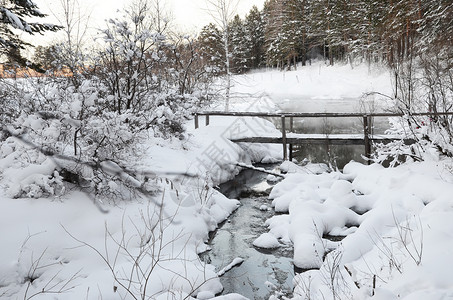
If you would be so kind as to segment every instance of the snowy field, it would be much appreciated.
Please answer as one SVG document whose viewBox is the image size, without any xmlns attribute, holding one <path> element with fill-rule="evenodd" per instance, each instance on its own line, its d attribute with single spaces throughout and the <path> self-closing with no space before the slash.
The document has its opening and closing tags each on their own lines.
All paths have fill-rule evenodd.
<svg viewBox="0 0 453 300">
<path fill-rule="evenodd" d="M 264 70 L 234 77 L 232 91 L 236 98 L 232 100 L 233 110 L 242 110 L 249 109 L 251 103 L 243 97 L 254 96 L 258 98 L 265 96 L 282 110 L 296 112 L 352 112 L 360 110 L 361 102 L 366 103 L 366 108 L 371 108 L 372 104 L 376 105 L 381 108 L 390 105 L 385 98 L 375 94 L 368 97 L 363 97 L 366 93 L 377 92 L 386 95 L 392 96 L 392 85 L 388 72 L 385 68 L 377 66 L 357 65 L 353 69 L 348 65 L 339 65 L 331 67 L 318 62 L 298 69 L 294 71 Z M 221 103 L 219 109 L 223 108 Z"/>
<path fill-rule="evenodd" d="M 280 146 L 258 145 L 240 147 L 227 140 L 232 135 L 254 133 L 279 133 L 270 122 L 253 118 L 237 119 L 212 117 L 209 126 L 195 130 L 191 121 L 183 138 L 170 140 L 151 138 L 144 146 L 147 155 L 138 159 L 142 171 L 153 171 L 158 189 L 147 197 L 131 194 L 121 200 L 108 199 L 94 203 L 91 196 L 68 184 L 60 196 L 46 198 L 15 198 L 17 191 L 39 180 L 39 175 L 54 167 L 54 162 L 48 157 L 38 157 L 39 165 L 29 164 L 26 158 L 37 153 L 21 141 L 12 139 L 0 147 L 0 299 L 164 299 L 211 299 L 223 289 L 217 276 L 239 262 L 240 258 L 230 265 L 214 267 L 199 260 L 198 253 L 205 251 L 208 233 L 241 204 L 237 201 L 225 198 L 212 187 L 233 177 L 239 170 L 236 163 L 274 162 L 282 157 Z M 255 241 L 255 246 L 274 247 L 289 243 L 294 245 L 294 265 L 310 270 L 295 277 L 294 299 L 453 299 L 453 282 L 448 273 L 453 267 L 453 200 L 453 164 L 432 150 L 426 156 L 425 162 L 412 162 L 390 169 L 376 165 L 366 166 L 353 162 L 346 166 L 343 173 L 336 172 L 316 174 L 286 161 L 280 168 L 289 172 L 273 190 L 269 201 L 279 214 L 266 222 L 269 231 Z M 328 111 L 330 101 L 355 102 L 348 109 L 352 109 L 364 92 L 376 91 L 389 95 L 391 83 L 386 71 L 360 66 L 351 71 L 350 66 L 326 67 L 320 63 L 291 72 L 268 71 L 235 78 L 235 97 L 231 104 L 234 110 L 275 111 L 284 103 L 314 111 Z M 231 294 L 215 299 L 241 299 L 241 295 Z M 329 236 L 346 236 L 340 242 L 328 240 Z"/>
</svg>

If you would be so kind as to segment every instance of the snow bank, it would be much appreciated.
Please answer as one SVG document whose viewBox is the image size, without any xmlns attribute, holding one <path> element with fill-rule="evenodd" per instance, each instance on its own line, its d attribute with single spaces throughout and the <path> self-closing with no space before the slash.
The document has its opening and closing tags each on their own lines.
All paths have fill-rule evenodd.
<svg viewBox="0 0 453 300">
<path fill-rule="evenodd" d="M 220 277 L 224 275 L 225 273 L 229 271 L 236 266 L 237 266 L 243 263 L 244 261 L 244 259 L 237 257 L 228 265 L 222 269 L 216 274 Z"/>
<path fill-rule="evenodd" d="M 217 184 L 230 179 L 239 172 L 238 162 L 248 164 L 257 161 L 281 159 L 281 147 L 257 145 L 250 147 L 233 143 L 228 139 L 239 132 L 243 136 L 266 132 L 279 133 L 269 121 L 253 118 L 238 119 L 212 117 L 210 126 L 195 130 L 190 122 L 185 138 L 168 140 L 152 137 L 143 148 L 147 150 L 147 155 L 137 163 L 139 172 L 155 173 L 157 177 L 149 179 L 155 183 L 154 196 L 146 198 L 131 194 L 120 200 L 99 199 L 79 191 L 74 186 L 66 184 L 66 194 L 61 190 L 64 186 L 59 177 L 54 161 L 42 155 L 32 156 L 38 151 L 32 151 L 12 137 L 1 145 L 0 152 L 0 287 L 0 298 L 26 298 L 39 292 L 42 299 L 53 299 L 55 295 L 67 299 L 129 299 L 133 296 L 151 296 L 156 299 L 195 297 L 202 299 L 212 298 L 223 290 L 214 266 L 202 262 L 197 254 L 209 249 L 206 244 L 209 231 L 216 229 L 218 224 L 226 219 L 239 205 L 238 200 L 228 199 L 213 188 Z M 114 176 L 118 174 L 119 166 L 106 160 L 100 166 Z M 233 294 L 218 299 L 243 299 L 243 297 Z M 29 126 L 40 127 L 39 121 Z M 22 198 L 26 195 L 35 199 Z"/>
<path fill-rule="evenodd" d="M 237 174 L 240 168 L 235 164 L 240 163 L 249 165 L 253 162 L 277 161 L 282 159 L 282 150 L 280 145 L 234 143 L 229 140 L 233 137 L 239 138 L 248 136 L 271 135 L 281 135 L 272 123 L 263 119 L 249 117 L 243 118 L 210 116 L 210 126 L 202 126 L 195 130 L 191 122 L 188 127 L 188 138 L 182 142 L 182 147 L 186 149 L 181 156 L 179 141 L 170 144 L 166 141 L 156 141 L 157 146 L 151 148 L 148 152 L 146 164 L 159 171 L 189 174 L 204 178 L 209 177 L 214 185 L 230 180 Z M 165 164 L 160 163 L 165 160 Z"/>
<path fill-rule="evenodd" d="M 283 181 L 277 184 L 270 195 L 275 210 L 289 214 L 276 216 L 266 222 L 270 233 L 277 239 L 287 236 L 294 246 L 294 264 L 299 268 L 312 270 L 296 275 L 294 297 L 317 299 L 367 299 L 374 295 L 373 299 L 444 299 L 450 297 L 453 284 L 448 273 L 453 266 L 452 250 L 453 207 L 451 196 L 453 192 L 453 174 L 444 172 L 450 162 L 437 160 L 417 163 L 408 163 L 395 168 L 384 168 L 378 165 L 366 166 L 352 161 L 344 169 L 344 173 L 309 174 L 302 168 L 292 168 L 296 173 L 287 175 Z M 329 236 L 345 236 L 342 241 L 331 240 Z"/>
</svg>

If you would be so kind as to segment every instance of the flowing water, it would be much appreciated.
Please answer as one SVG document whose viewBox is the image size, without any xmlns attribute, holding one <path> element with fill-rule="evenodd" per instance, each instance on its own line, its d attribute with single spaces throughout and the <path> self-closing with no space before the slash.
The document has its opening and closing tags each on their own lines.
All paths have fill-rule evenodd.
<svg viewBox="0 0 453 300">
<path fill-rule="evenodd" d="M 219 270 L 228 265 L 237 257 L 244 259 L 242 264 L 233 268 L 220 278 L 224 288 L 223 294 L 232 293 L 238 293 L 250 299 L 268 299 L 272 294 L 291 296 L 293 288 L 292 280 L 295 272 L 292 262 L 292 247 L 288 246 L 275 250 L 268 250 L 256 248 L 251 243 L 268 229 L 263 225 L 266 220 L 274 215 L 273 209 L 264 209 L 264 206 L 271 208 L 267 195 L 271 186 L 266 181 L 267 175 L 250 170 L 244 170 L 235 179 L 220 186 L 220 191 L 230 198 L 240 199 L 241 205 L 213 234 L 210 241 L 211 251 L 203 254 L 202 258 L 216 266 Z"/>
<path fill-rule="evenodd" d="M 253 246 L 252 242 L 268 229 L 264 225 L 266 220 L 274 215 L 270 201 L 267 196 L 269 191 L 272 187 L 266 180 L 267 175 L 250 170 L 244 170 L 235 179 L 220 186 L 220 191 L 229 198 L 240 199 L 241 205 L 211 236 L 210 245 L 212 250 L 203 254 L 201 258 L 216 266 L 220 270 L 231 263 L 237 257 L 244 259 L 243 263 L 233 268 L 220 278 L 224 288 L 223 294 L 238 293 L 250 299 L 268 299 L 271 295 L 291 297 L 293 286 L 292 280 L 296 272 L 302 271 L 294 268 L 292 261 L 293 250 L 291 246 L 287 246 L 274 250 L 259 249 Z M 326 162 L 342 168 L 350 159 L 363 162 L 364 146 L 307 145 L 294 148 L 294 157 L 299 160 L 306 158 L 313 162 Z M 294 119 L 294 133 L 304 133 L 359 134 L 363 133 L 363 126 L 361 118 L 335 119 Z M 322 100 L 311 100 L 301 101 L 280 101 L 278 105 L 282 112 L 357 112 L 358 99 Z M 374 133 L 383 133 L 388 126 L 388 119 L 381 118 L 372 122 L 372 129 Z M 277 127 L 281 126 L 279 118 L 272 120 Z"/>
</svg>

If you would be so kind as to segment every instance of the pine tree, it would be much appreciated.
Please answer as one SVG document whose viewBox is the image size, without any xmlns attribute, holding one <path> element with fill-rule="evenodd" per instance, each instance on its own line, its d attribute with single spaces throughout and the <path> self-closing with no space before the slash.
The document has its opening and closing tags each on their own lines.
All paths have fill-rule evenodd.
<svg viewBox="0 0 453 300">
<path fill-rule="evenodd" d="M 57 46 L 53 45 L 49 46 L 37 46 L 35 50 L 33 61 L 40 65 L 45 71 L 50 70 L 55 68 L 54 64 L 55 64 L 58 59 L 58 52 Z"/>
<path fill-rule="evenodd" d="M 325 59 L 328 57 L 328 47 L 329 43 L 328 38 L 328 32 L 330 28 L 329 17 L 329 0 L 313 0 L 311 4 L 311 10 L 310 17 L 309 21 L 311 30 L 308 35 L 314 42 L 312 46 L 320 49 Z"/>
<path fill-rule="evenodd" d="M 330 0 L 329 15 L 328 14 L 329 22 L 329 27 L 327 35 L 330 43 L 329 51 L 331 59 L 331 65 L 333 62 L 332 58 L 343 60 L 348 55 L 350 42 L 354 37 L 355 28 L 351 27 L 352 20 L 353 6 L 354 1 L 346 0 Z"/>
<path fill-rule="evenodd" d="M 296 65 L 299 60 L 305 63 L 307 57 L 308 45 L 307 32 L 309 31 L 308 18 L 308 7 L 309 1 L 305 0 L 275 0 L 266 2 L 264 12 L 266 23 L 266 44 L 268 64 L 273 65 L 278 65 L 282 67 L 286 64 L 288 68 L 292 65 Z"/>
<path fill-rule="evenodd" d="M 299 0 L 284 0 L 283 3 L 284 10 L 283 11 L 284 24 L 283 29 L 284 43 L 283 47 L 288 66 L 291 65 L 291 59 L 296 67 L 297 60 L 301 57 L 304 64 L 305 63 L 306 55 L 306 48 L 305 48 L 307 25 L 306 7 L 307 1 Z"/>
<path fill-rule="evenodd" d="M 247 38 L 247 34 L 246 29 L 243 22 L 237 14 L 229 24 L 230 36 L 230 51 L 232 58 L 232 71 L 236 73 L 242 73 L 246 72 L 248 68 L 249 54 L 249 46 Z"/>
<path fill-rule="evenodd" d="M 264 48 L 265 38 L 265 34 L 264 30 L 265 26 L 261 13 L 256 6 L 253 6 L 248 15 L 246 16 L 244 25 L 246 29 L 246 40 L 249 51 L 248 58 L 248 66 L 251 68 L 258 68 L 265 64 L 265 53 Z"/>
<path fill-rule="evenodd" d="M 31 35 L 48 31 L 56 31 L 62 28 L 60 26 L 35 22 L 30 22 L 25 19 L 30 18 L 44 18 L 46 15 L 40 12 L 36 4 L 29 0 L 3 0 L 0 5 L 0 55 L 7 55 L 17 63 L 23 65 L 27 64 L 27 60 L 20 55 L 20 50 L 32 45 L 23 41 L 14 30 L 19 30 L 27 33 Z"/>
<path fill-rule="evenodd" d="M 309 19 L 310 19 L 310 8 L 311 0 L 292 0 L 290 2 L 291 8 L 294 12 L 295 15 L 294 19 L 295 25 L 298 29 L 298 50 L 300 58 L 304 67 L 309 56 L 308 55 L 309 48 L 311 41 L 308 37 L 308 34 L 311 30 Z"/>
<path fill-rule="evenodd" d="M 265 61 L 266 65 L 282 68 L 298 62 L 304 63 L 318 51 L 332 64 L 337 60 L 353 62 L 357 58 L 366 60 L 370 63 L 386 61 L 392 66 L 414 55 L 420 55 L 436 45 L 436 49 L 451 56 L 453 52 L 453 3 L 449 0 L 424 1 L 420 0 L 266 0 L 263 10 L 259 12 L 257 8 L 252 9 L 243 23 L 247 37 L 244 43 L 238 21 L 233 33 L 236 45 L 246 45 L 251 53 L 247 54 L 247 66 L 257 68 Z M 242 57 L 238 57 L 235 62 L 242 60 L 241 65 L 244 61 Z M 230 48 L 238 52 L 238 48 Z M 242 55 L 244 50 L 240 48 Z"/>
<path fill-rule="evenodd" d="M 405 59 L 410 56 L 415 45 L 415 41 L 417 40 L 418 32 L 417 28 L 422 16 L 420 0 L 390 0 L 389 10 L 384 24 L 386 31 L 384 35 L 389 44 L 389 51 L 391 56 L 390 61 L 392 64 L 396 61 L 400 61 Z"/>
<path fill-rule="evenodd" d="M 421 33 L 420 40 L 420 46 L 418 50 L 423 53 L 436 48 L 438 52 L 445 52 L 452 56 L 453 50 L 453 2 L 446 0 L 440 0 L 438 1 L 428 1 L 420 3 L 421 8 L 422 18 L 419 23 L 419 32 Z"/>
<path fill-rule="evenodd" d="M 222 35 L 221 31 L 212 23 L 203 27 L 199 35 L 198 40 L 199 47 L 204 64 L 209 68 L 215 73 L 219 74 L 223 74 L 225 73 L 224 52 L 223 46 Z"/>
<path fill-rule="evenodd" d="M 266 64 L 269 66 L 275 66 L 283 68 L 285 57 L 283 46 L 284 41 L 285 37 L 282 31 L 284 24 L 284 3 L 280 0 L 269 0 L 265 2 L 263 10 L 263 16 L 265 24 L 265 41 L 266 57 L 267 59 Z"/>
</svg>

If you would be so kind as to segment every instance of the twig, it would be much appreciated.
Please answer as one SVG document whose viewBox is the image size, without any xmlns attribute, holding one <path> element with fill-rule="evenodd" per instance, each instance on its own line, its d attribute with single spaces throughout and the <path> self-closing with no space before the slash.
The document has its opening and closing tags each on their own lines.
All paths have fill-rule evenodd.
<svg viewBox="0 0 453 300">
<path fill-rule="evenodd" d="M 279 177 L 284 178 L 285 178 L 285 175 L 281 174 L 266 170 L 263 168 L 258 168 L 251 165 L 247 165 L 242 163 L 237 163 L 236 166 L 237 166 L 248 169 L 264 173 Z"/>
</svg>

